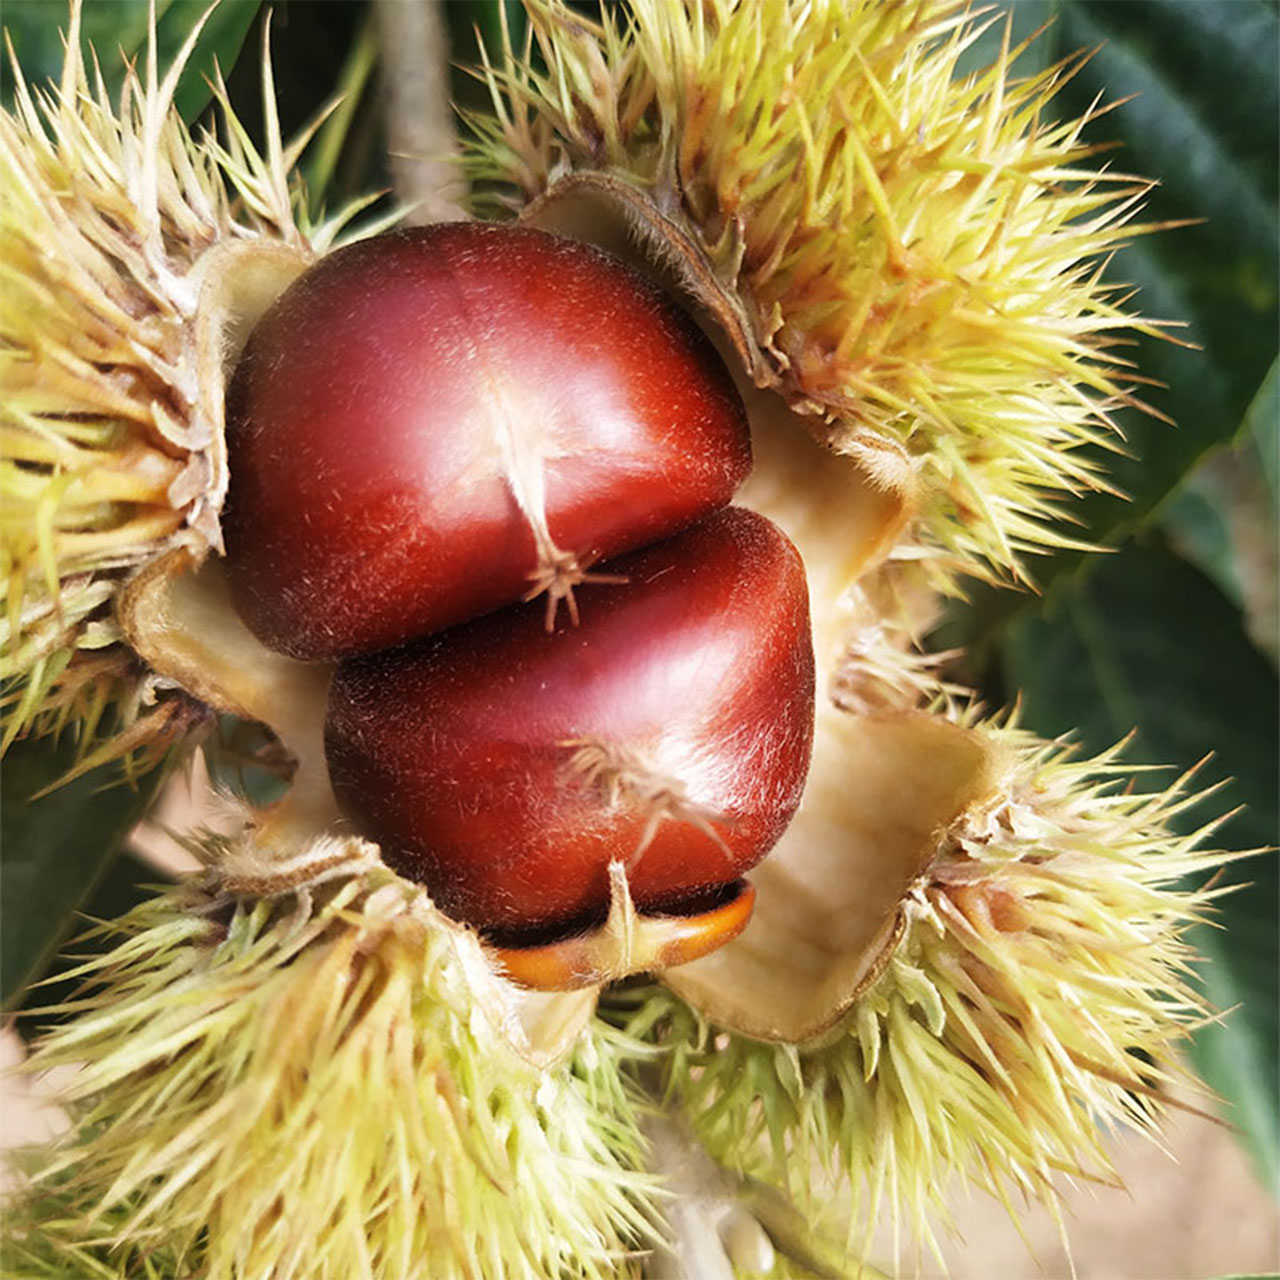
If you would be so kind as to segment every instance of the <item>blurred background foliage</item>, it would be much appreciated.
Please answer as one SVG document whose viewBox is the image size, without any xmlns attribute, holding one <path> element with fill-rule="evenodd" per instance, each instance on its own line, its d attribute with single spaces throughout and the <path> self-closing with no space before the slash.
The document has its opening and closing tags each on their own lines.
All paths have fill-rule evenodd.
<svg viewBox="0 0 1280 1280">
<path fill-rule="evenodd" d="M 1019 0 L 1006 6 L 1014 43 L 1040 32 L 1016 65 L 1027 74 L 1085 47 L 1095 53 L 1060 94 L 1060 114 L 1083 114 L 1098 100 L 1116 105 L 1089 125 L 1090 140 L 1119 144 L 1098 163 L 1158 179 L 1145 217 L 1178 226 L 1134 241 L 1109 266 L 1112 279 L 1134 286 L 1143 314 L 1180 323 L 1168 342 L 1140 338 L 1125 355 L 1153 384 L 1139 389 L 1162 418 L 1122 410 L 1123 443 L 1108 465 L 1127 500 L 1096 494 L 1072 507 L 1085 535 L 1110 549 L 1106 555 L 1055 554 L 1037 563 L 1035 591 L 976 591 L 951 610 L 934 641 L 968 648 L 966 677 L 993 708 L 1018 702 L 1021 722 L 1048 737 L 1068 734 L 1091 754 L 1136 730 L 1127 758 L 1180 771 L 1199 765 L 1197 784 L 1223 787 L 1186 818 L 1193 825 L 1232 811 L 1212 840 L 1226 847 L 1261 850 L 1280 844 L 1277 655 L 1277 345 L 1280 8 L 1271 0 Z M 23 799 L 62 768 L 56 747 L 19 743 L 5 763 L 0 974 L 9 1007 L 44 968 L 78 912 L 111 916 L 155 873 L 116 852 L 151 798 L 150 786 L 108 789 L 92 777 L 29 805 Z M 1225 1018 L 1199 1031 L 1191 1052 L 1270 1187 L 1280 1188 L 1280 995 L 1280 881 L 1276 857 L 1262 853 L 1232 864 L 1223 880 L 1235 888 L 1196 935 L 1200 981 Z M 276 0 L 269 18 L 278 105 L 285 133 L 297 130 L 339 91 L 347 101 L 303 170 L 314 201 L 333 204 L 389 182 L 379 98 L 377 29 L 371 0 Z M 189 120 L 209 112 L 208 78 L 220 66 L 245 124 L 257 131 L 262 119 L 259 53 L 269 9 L 255 0 L 224 0 L 209 20 L 177 103 Z M 514 0 L 455 0 L 445 6 L 454 61 L 451 88 L 456 101 L 481 106 L 484 94 L 461 66 L 475 61 L 478 38 L 496 46 L 503 16 L 519 41 L 524 17 Z M 6 0 L 2 18 L 27 79 L 35 84 L 58 74 L 65 9 L 54 0 Z M 107 84 L 119 84 L 120 57 L 145 57 L 148 0 L 85 0 L 83 35 L 97 47 Z M 206 9 L 205 0 L 156 0 L 162 66 Z M 977 66 L 996 55 L 1004 24 L 997 23 L 969 55 Z M 0 90 L 10 101 L 13 80 L 6 66 Z"/>
</svg>

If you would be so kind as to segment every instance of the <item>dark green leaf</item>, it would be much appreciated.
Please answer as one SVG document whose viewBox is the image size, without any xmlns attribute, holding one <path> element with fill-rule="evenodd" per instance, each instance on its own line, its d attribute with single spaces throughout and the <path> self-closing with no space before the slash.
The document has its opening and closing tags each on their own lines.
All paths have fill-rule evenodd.
<svg viewBox="0 0 1280 1280">
<path fill-rule="evenodd" d="M 1239 577 L 1228 515 L 1216 493 L 1199 479 L 1208 473 L 1201 468 L 1190 477 L 1187 484 L 1168 505 L 1162 523 L 1182 554 L 1208 575 L 1238 607 L 1244 603 L 1244 589 Z"/>
<path fill-rule="evenodd" d="M 1245 637 L 1237 608 L 1204 576 L 1155 540 L 1097 560 L 1090 571 L 1058 583 L 1041 614 L 1020 619 L 1003 637 L 1005 688 L 1021 690 L 1025 724 L 1048 737 L 1075 729 L 1086 750 L 1099 751 L 1137 727 L 1131 760 L 1188 767 L 1212 753 L 1199 781 L 1230 780 L 1190 821 L 1202 821 L 1236 805 L 1244 805 L 1213 838 L 1216 845 L 1240 849 L 1274 847 L 1280 839 L 1276 791 L 1280 695 L 1275 669 Z M 1207 1027 L 1195 1036 L 1194 1055 L 1209 1084 L 1221 1093 L 1269 1183 L 1280 1186 L 1280 1116 L 1275 1082 L 1280 1078 L 1280 958 L 1276 928 L 1280 913 L 1280 858 L 1264 853 L 1228 867 L 1224 881 L 1240 887 L 1221 901 L 1216 928 L 1199 929 L 1195 941 L 1208 960 L 1201 971 L 1205 990 L 1217 1007 L 1236 1010 L 1221 1024 Z"/>
<path fill-rule="evenodd" d="M 210 101 L 209 80 L 217 64 L 226 70 L 233 64 L 258 11 L 260 0 L 222 0 L 209 16 L 176 96 L 176 105 L 185 119 L 193 121 Z M 146 63 L 149 14 L 149 0 L 84 0 L 81 24 L 82 42 L 95 48 L 105 81 L 116 101 L 123 76 L 125 59 L 137 59 L 140 70 Z M 6 0 L 2 16 L 26 79 L 35 86 L 59 77 L 63 56 L 62 33 L 67 29 L 69 7 L 50 0 Z M 157 49 L 161 76 L 170 64 L 195 25 L 210 8 L 209 0 L 157 0 Z"/>
<path fill-rule="evenodd" d="M 1153 404 L 1179 424 L 1176 431 L 1135 411 L 1120 416 L 1133 458 L 1116 460 L 1110 472 L 1133 500 L 1125 505 L 1103 497 L 1086 501 L 1083 515 L 1095 537 L 1115 536 L 1139 526 L 1206 449 L 1233 436 L 1276 354 L 1280 220 L 1275 203 L 1280 182 L 1280 90 L 1277 76 L 1280 12 L 1265 0 L 1132 0 L 1069 0 L 1056 6 L 1056 20 L 1043 37 L 1058 57 L 1086 47 L 1096 53 L 1060 96 L 1061 113 L 1083 114 L 1094 100 L 1130 99 L 1091 125 L 1090 139 L 1122 143 L 1110 164 L 1158 180 L 1145 217 L 1155 221 L 1195 220 L 1199 224 L 1143 237 L 1117 257 L 1110 278 L 1137 285 L 1143 314 L 1187 323 L 1183 337 L 1203 347 L 1199 353 L 1144 339 L 1132 354 L 1142 375 L 1168 385 L 1149 394 Z"/>
<path fill-rule="evenodd" d="M 16 994 L 6 1011 L 15 1015 L 15 1025 L 21 1034 L 28 1037 L 53 1024 L 66 1020 L 71 1015 L 41 1011 L 71 1001 L 80 990 L 82 980 L 60 976 L 90 956 L 101 954 L 120 940 L 113 934 L 92 931 L 92 925 L 117 919 L 153 895 L 156 887 L 168 879 L 162 873 L 126 850 L 110 859 L 103 877 L 73 917 L 67 937 L 63 939 L 58 953 L 40 975 L 38 984 Z"/>
<path fill-rule="evenodd" d="M 1280 359 L 1272 366 L 1245 419 L 1241 433 L 1247 437 L 1247 445 L 1267 488 L 1273 521 L 1280 516 Z"/>
<path fill-rule="evenodd" d="M 47 740 L 17 742 L 3 760 L 4 803 L 0 813 L 0 1004 L 8 1008 L 26 984 L 43 974 L 58 947 L 74 925 L 75 913 L 90 899 L 116 857 L 124 839 L 151 801 L 163 770 L 156 770 L 132 789 L 109 769 L 93 771 L 36 800 L 29 798 L 64 774 L 76 760 L 72 747 Z"/>
<path fill-rule="evenodd" d="M 1274 364 L 1232 447 L 1213 454 L 1192 472 L 1162 511 L 1161 523 L 1176 547 L 1206 573 L 1247 613 L 1250 634 L 1275 662 L 1280 644 L 1280 604 L 1277 599 L 1278 559 L 1276 469 L 1280 442 L 1277 438 L 1280 404 L 1277 394 L 1277 368 Z"/>
</svg>

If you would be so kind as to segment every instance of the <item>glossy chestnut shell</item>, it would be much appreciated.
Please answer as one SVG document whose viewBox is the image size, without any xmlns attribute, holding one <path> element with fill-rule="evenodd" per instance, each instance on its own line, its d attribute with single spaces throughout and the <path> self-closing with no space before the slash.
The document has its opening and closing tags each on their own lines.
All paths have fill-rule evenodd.
<svg viewBox="0 0 1280 1280">
<path fill-rule="evenodd" d="M 545 631 L 541 607 L 520 604 L 398 650 L 344 661 L 338 668 L 329 699 L 325 746 L 335 790 L 343 807 L 400 873 L 426 884 L 438 904 L 456 918 L 490 930 L 561 929 L 600 920 L 609 903 L 609 863 L 624 862 L 634 902 L 641 910 L 688 909 L 765 857 L 799 805 L 813 738 L 814 666 L 804 569 L 796 549 L 768 519 L 731 507 L 675 537 L 620 558 L 607 566 L 625 585 L 587 584 L 580 593 L 581 622 Z"/>
<path fill-rule="evenodd" d="M 592 562 L 668 536 L 728 502 L 751 466 L 748 427 L 740 397 L 712 345 L 685 314 L 631 268 L 600 250 L 525 227 L 460 222 L 398 231 L 336 250 L 292 283 L 255 328 L 231 379 L 227 399 L 231 479 L 223 526 L 235 607 L 263 643 L 294 658 L 327 659 L 384 649 L 461 622 L 545 588 L 568 598 Z"/>
</svg>

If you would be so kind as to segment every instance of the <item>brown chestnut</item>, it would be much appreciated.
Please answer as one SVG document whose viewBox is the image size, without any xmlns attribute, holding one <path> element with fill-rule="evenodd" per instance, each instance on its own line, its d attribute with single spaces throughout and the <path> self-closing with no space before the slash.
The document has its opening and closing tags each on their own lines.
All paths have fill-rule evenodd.
<svg viewBox="0 0 1280 1280">
<path fill-rule="evenodd" d="M 641 910 L 688 909 L 759 862 L 778 839 L 799 803 L 812 745 L 815 677 L 805 573 L 797 550 L 761 515 L 732 507 L 667 540 L 621 557 L 608 566 L 626 585 L 584 585 L 581 624 L 546 631 L 541 607 L 520 603 L 396 651 L 350 659 L 339 664 L 327 707 L 326 750 L 339 803 L 398 872 L 426 884 L 438 904 L 456 918 L 501 934 L 598 921 L 609 903 L 609 863 L 625 863 L 632 897 Z"/>
<path fill-rule="evenodd" d="M 266 645 L 298 658 L 325 659 L 388 648 L 545 590 L 548 620 L 584 578 L 592 562 L 668 536 L 728 502 L 751 465 L 746 415 L 731 378 L 710 343 L 685 314 L 629 266 L 597 249 L 514 224 L 457 223 L 402 230 L 338 249 L 296 280 L 257 324 L 230 381 L 227 402 L 231 479 L 223 524 L 233 596 L 242 617 Z"/>
</svg>

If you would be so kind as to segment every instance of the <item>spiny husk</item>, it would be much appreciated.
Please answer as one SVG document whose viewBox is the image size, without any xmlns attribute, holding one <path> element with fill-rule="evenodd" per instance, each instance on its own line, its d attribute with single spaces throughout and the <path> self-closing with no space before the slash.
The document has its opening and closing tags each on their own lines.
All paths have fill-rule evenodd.
<svg viewBox="0 0 1280 1280">
<path fill-rule="evenodd" d="M 661 1043 L 666 1092 L 716 1158 L 820 1208 L 841 1202 L 830 1181 L 847 1183 L 852 1195 L 850 1242 L 856 1252 L 886 1210 L 895 1224 L 935 1246 L 929 1221 L 938 1213 L 938 1179 L 952 1175 L 997 1194 L 1016 1217 L 1016 1200 L 1055 1200 L 1054 1174 L 1112 1181 L 1105 1132 L 1124 1123 L 1151 1132 L 1162 1112 L 1164 1087 L 1181 1076 L 1175 1050 L 1209 1012 L 1186 983 L 1192 955 L 1183 934 L 1205 912 L 1214 893 L 1185 888 L 1187 876 L 1218 864 L 1223 856 L 1194 851 L 1211 827 L 1180 837 L 1169 826 L 1198 796 L 1188 794 L 1185 777 L 1164 791 L 1126 789 L 1117 751 L 1079 762 L 1068 749 L 1004 727 L 998 733 L 1006 764 L 992 796 L 954 822 L 903 901 L 904 928 L 886 965 L 839 1027 L 810 1044 L 766 1043 L 715 1026 L 680 999 L 645 989 L 624 1022 L 629 1032 Z"/>
<path fill-rule="evenodd" d="M 115 1246 L 109 1242 L 124 1226 L 133 1210 L 126 1204 L 97 1217 L 90 1227 L 83 1215 L 83 1206 L 73 1192 L 63 1193 L 60 1187 L 43 1187 L 11 1211 L 12 1235 L 8 1230 L 3 1241 L 3 1259 L 8 1276 L 25 1280 L 134 1280 L 178 1280 L 192 1275 L 198 1265 L 198 1252 L 189 1253 L 176 1246 L 156 1247 L 149 1242 L 128 1240 Z"/>
<path fill-rule="evenodd" d="M 109 1256 L 107 1245 L 181 1259 L 177 1276 L 303 1278 L 616 1276 L 629 1273 L 633 1249 L 654 1231 L 651 1182 L 638 1172 L 644 1146 L 617 1066 L 625 1040 L 595 1023 L 557 1066 L 538 1065 L 515 1051 L 501 1015 L 506 997 L 473 935 L 442 920 L 419 890 L 377 867 L 296 897 L 240 902 L 221 892 L 217 876 L 167 892 L 113 925 L 114 947 L 76 972 L 89 989 L 66 1009 L 77 1016 L 42 1039 L 31 1068 L 81 1064 L 64 1092 L 73 1125 L 8 1223 L 12 1256 Z"/>
<path fill-rule="evenodd" d="M 1096 150 L 1081 138 L 1089 118 L 1054 123 L 1051 100 L 1079 58 L 1018 80 L 1008 42 L 994 65 L 969 76 L 959 66 L 983 25 L 950 3 L 644 0 L 605 12 L 596 26 L 557 0 L 529 0 L 537 56 L 507 47 L 486 72 L 495 112 L 473 117 L 472 176 L 508 203 L 544 202 L 563 188 L 572 202 L 590 175 L 641 194 L 698 260 L 683 267 L 694 290 L 713 277 L 750 332 L 754 350 L 744 353 L 750 375 L 813 416 L 813 430 L 839 450 L 870 434 L 905 445 L 920 472 L 925 499 L 917 526 L 897 554 L 927 551 L 934 583 L 950 587 L 957 573 L 1021 576 L 1025 554 L 1071 543 L 1057 523 L 1061 497 L 1104 485 L 1093 446 L 1110 442 L 1110 409 L 1129 398 L 1124 362 L 1110 353 L 1117 330 L 1152 328 L 1124 314 L 1115 288 L 1101 279 L 1101 263 L 1122 240 L 1145 229 L 1132 221 L 1149 183 L 1088 166 Z M 647 238 L 647 219 L 635 219 L 634 233 Z"/>
<path fill-rule="evenodd" d="M 1108 406 L 1123 393 L 1105 344 L 1126 323 L 1094 266 L 1126 233 L 1144 184 L 1088 172 L 1080 122 L 1052 125 L 1043 113 L 1070 66 L 1011 82 L 1012 51 L 974 78 L 955 78 L 973 27 L 951 6 L 639 1 L 595 27 L 547 0 L 531 10 L 548 71 L 512 54 L 489 74 L 500 116 L 481 128 L 476 171 L 533 199 L 570 177 L 600 173 L 629 186 L 681 230 L 748 325 L 750 375 L 808 418 L 877 515 L 863 540 L 833 519 L 808 569 L 830 617 L 822 635 L 837 698 L 862 714 L 951 696 L 911 645 L 917 613 L 886 610 L 894 573 L 921 556 L 943 586 L 958 572 L 1018 571 L 1024 553 L 1056 542 L 1052 497 L 1101 482 L 1081 445 L 1104 439 Z M 277 897 L 233 907 L 173 894 L 129 917 L 127 938 L 82 976 L 103 983 L 41 1050 L 38 1063 L 87 1062 L 72 1087 L 73 1131 L 10 1227 L 33 1256 L 91 1257 L 101 1241 L 207 1275 L 399 1275 L 408 1256 L 428 1275 L 614 1274 L 651 1220 L 614 1037 L 593 1026 L 566 1066 L 540 1069 L 515 1053 L 477 1000 L 479 948 L 378 870 L 320 888 L 293 913 Z M 1107 1174 L 1096 1121 L 1151 1121 L 1172 1045 L 1204 1012 L 1183 986 L 1181 927 L 1208 899 L 1168 888 L 1197 857 L 1165 828 L 1181 799 L 1114 791 L 1115 761 L 1074 764 L 1057 749 L 1011 734 L 1008 773 L 948 825 L 936 851 L 888 892 L 889 947 L 868 958 L 867 982 L 819 1043 L 769 1043 L 718 1027 L 665 988 L 646 988 L 630 1029 L 662 1042 L 665 1087 L 718 1160 L 816 1199 L 810 1161 L 853 1183 L 856 1231 L 886 1202 L 924 1232 L 938 1182 L 952 1169 L 999 1192 L 1046 1193 L 1054 1170 Z M 27 683 L 12 724 L 79 718 L 128 691 L 151 693 L 116 642 L 110 611 L 121 575 L 175 546 L 196 560 L 216 542 L 221 422 L 195 410 L 222 386 L 191 377 L 201 307 L 194 286 L 215 240 L 290 245 L 305 259 L 329 243 L 299 209 L 268 97 L 269 145 L 253 152 L 218 91 L 227 140 L 193 139 L 167 108 L 178 72 L 131 77 L 118 111 L 90 83 L 72 34 L 67 76 L 42 109 L 23 85 L 1 136 L 4 256 L 27 265 L 28 319 L 5 312 L 5 363 L 25 367 L 32 401 L 6 428 L 14 493 L 27 493 L 9 573 L 16 676 Z M 878 448 L 919 473 L 908 502 L 861 463 Z M 938 758 L 920 750 L 895 784 L 915 801 Z M 868 824 L 881 812 L 875 794 L 857 795 Z M 820 518 L 812 489 L 801 488 L 810 523 Z M 60 275 L 40 277 L 39 243 Z"/>
<path fill-rule="evenodd" d="M 4 591 L 2 677 L 8 682 L 6 744 L 23 732 L 75 726 L 87 765 L 138 749 L 153 763 L 191 723 L 169 696 L 156 705 L 157 689 L 119 641 L 110 608 L 119 582 L 131 569 L 180 544 L 199 556 L 220 545 L 218 514 L 227 479 L 221 417 L 221 336 L 197 322 L 204 291 L 217 290 L 228 266 L 208 270 L 211 251 L 244 244 L 284 247 L 304 263 L 333 244 L 355 208 L 322 222 L 312 221 L 293 169 L 311 133 L 286 146 L 280 137 L 270 68 L 264 52 L 265 147 L 257 150 L 232 111 L 220 76 L 212 87 L 223 135 L 193 134 L 172 107 L 174 92 L 201 28 L 199 23 L 162 80 L 153 33 L 143 71 L 129 66 L 117 104 L 110 101 L 96 64 L 87 67 L 79 43 L 79 4 L 73 4 L 62 81 L 46 90 L 29 88 L 11 51 L 15 107 L 0 113 L 0 375 L 5 391 L 0 413 L 0 590 Z M 99 740 L 124 731 L 105 751 Z"/>
</svg>

